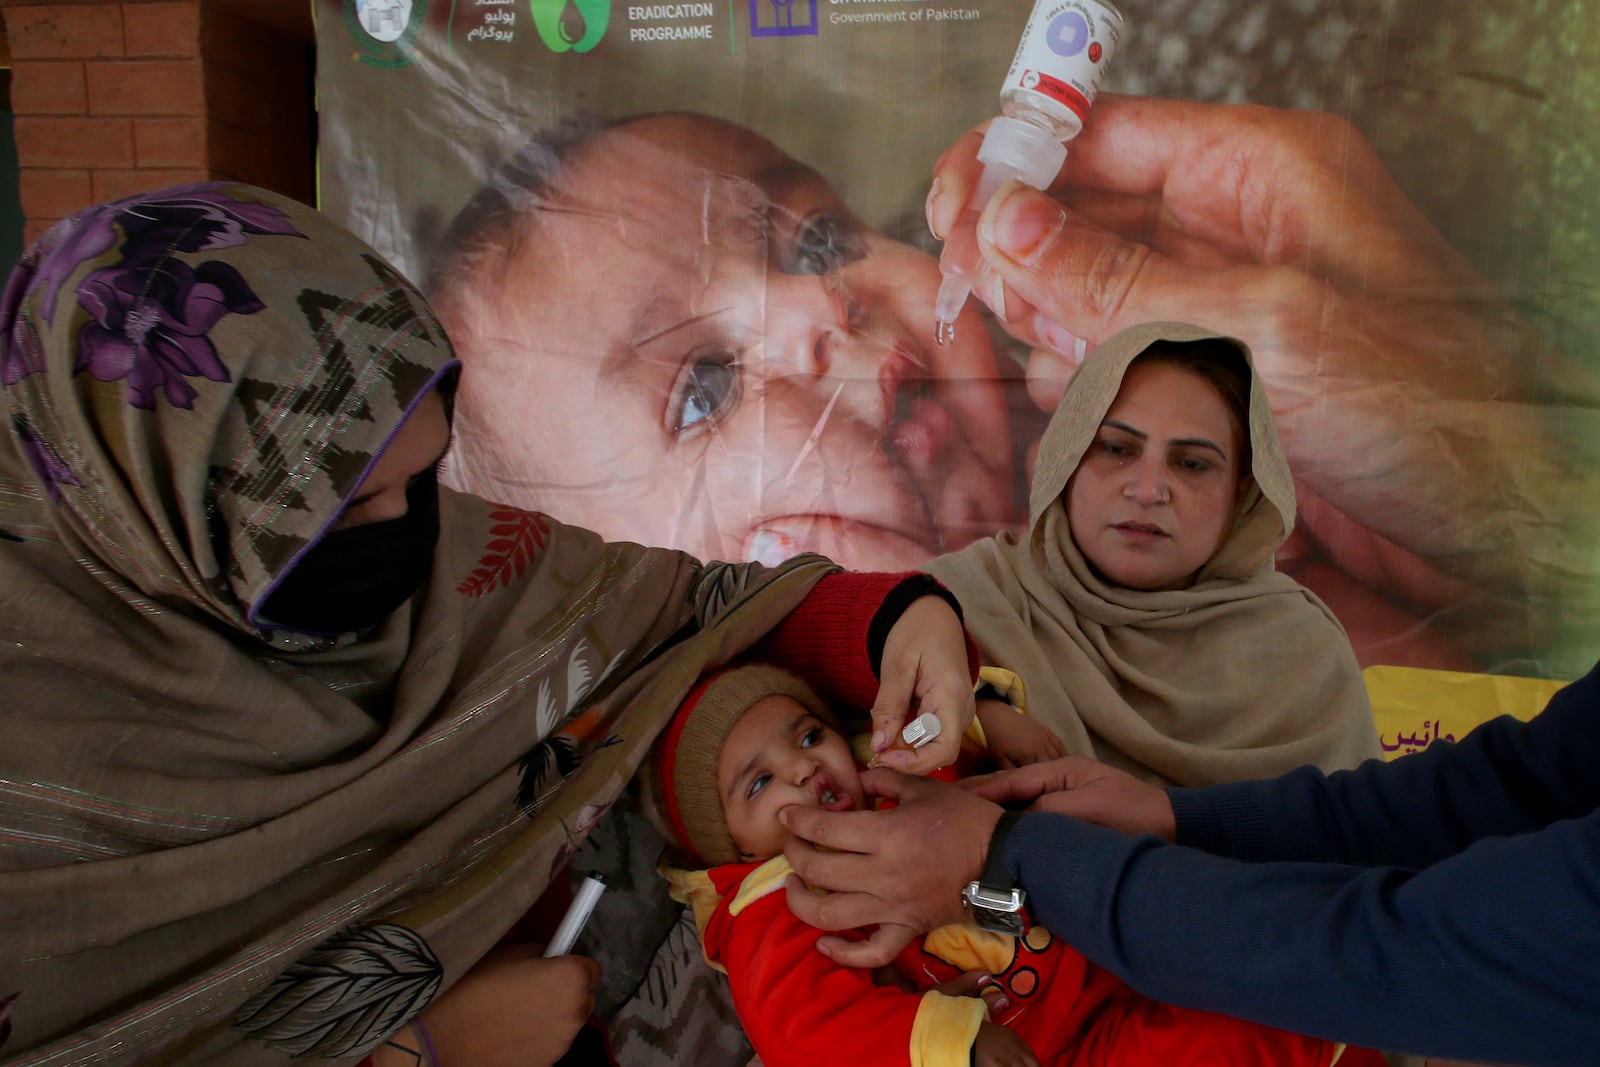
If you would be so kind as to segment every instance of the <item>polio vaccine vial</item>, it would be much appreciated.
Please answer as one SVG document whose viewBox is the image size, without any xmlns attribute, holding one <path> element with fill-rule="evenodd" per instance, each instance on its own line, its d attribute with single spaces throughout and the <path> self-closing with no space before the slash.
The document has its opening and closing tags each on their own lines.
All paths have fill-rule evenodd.
<svg viewBox="0 0 1600 1067">
<path fill-rule="evenodd" d="M 1067 155 L 1066 143 L 1081 131 L 1124 27 L 1120 11 L 1106 0 L 1036 0 L 1000 93 L 1002 115 L 991 121 L 977 156 L 984 169 L 963 211 L 963 223 L 955 232 L 960 237 L 947 241 L 940 257 L 941 282 L 936 299 L 936 340 L 946 345 L 954 338 L 954 324 L 969 294 L 979 257 L 971 224 L 1000 185 L 1013 178 L 1042 190 L 1055 178 Z"/>
</svg>

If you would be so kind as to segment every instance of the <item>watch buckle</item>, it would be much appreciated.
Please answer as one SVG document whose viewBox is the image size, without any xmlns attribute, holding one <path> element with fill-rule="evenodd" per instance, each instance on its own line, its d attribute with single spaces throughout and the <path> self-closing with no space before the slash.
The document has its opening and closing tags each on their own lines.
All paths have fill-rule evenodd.
<svg viewBox="0 0 1600 1067">
<path fill-rule="evenodd" d="M 1008 890 L 1002 890 L 985 886 L 978 882 L 973 882 L 967 886 L 964 896 L 973 907 L 990 911 L 1012 913 L 1022 911 L 1026 895 L 1021 889 L 1014 887 Z"/>
</svg>

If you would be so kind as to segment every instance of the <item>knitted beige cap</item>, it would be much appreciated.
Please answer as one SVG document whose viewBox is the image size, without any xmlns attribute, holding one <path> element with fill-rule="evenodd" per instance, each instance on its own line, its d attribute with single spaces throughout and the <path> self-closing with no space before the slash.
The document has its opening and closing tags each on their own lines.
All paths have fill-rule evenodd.
<svg viewBox="0 0 1600 1067">
<path fill-rule="evenodd" d="M 786 670 L 766 665 L 749 665 L 729 669 L 703 679 L 685 699 L 653 751 L 648 778 L 646 812 L 669 843 L 709 866 L 739 861 L 740 852 L 728 830 L 717 782 L 717 767 L 723 743 L 735 723 L 750 707 L 769 695 L 789 696 L 836 730 L 839 720 L 805 682 Z"/>
</svg>

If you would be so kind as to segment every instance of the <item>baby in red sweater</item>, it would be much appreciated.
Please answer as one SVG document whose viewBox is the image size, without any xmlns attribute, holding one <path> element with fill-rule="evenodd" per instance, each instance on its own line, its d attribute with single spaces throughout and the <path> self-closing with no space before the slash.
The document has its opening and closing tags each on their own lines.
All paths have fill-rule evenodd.
<svg viewBox="0 0 1600 1067">
<path fill-rule="evenodd" d="M 856 756 L 831 712 L 800 678 L 771 666 L 742 666 L 707 677 L 692 691 L 657 746 L 646 784 L 655 821 L 688 868 L 664 870 L 678 898 L 693 905 L 708 961 L 728 975 L 741 1021 L 765 1067 L 814 1067 L 818 1062 L 1006 1067 L 1042 1064 L 1267 1067 L 1382 1067 L 1382 1058 L 1372 1053 L 1203 1012 L 1163 1005 L 1139 995 L 1036 925 L 1017 939 L 963 924 L 934 930 L 900 954 L 891 984 L 876 983 L 872 973 L 840 966 L 814 949 L 819 932 L 790 914 L 782 890 L 789 868 L 781 853 L 789 835 L 777 814 L 791 804 L 845 810 L 867 805 Z M 984 997 L 952 994 L 974 971 L 983 974 Z"/>
</svg>

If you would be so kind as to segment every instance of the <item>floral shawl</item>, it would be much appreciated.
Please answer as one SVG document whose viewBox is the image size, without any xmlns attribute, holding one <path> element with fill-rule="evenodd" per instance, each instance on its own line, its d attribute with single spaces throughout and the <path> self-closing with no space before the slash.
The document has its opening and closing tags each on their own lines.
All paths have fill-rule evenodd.
<svg viewBox="0 0 1600 1067">
<path fill-rule="evenodd" d="M 291 1055 L 337 1059 L 363 1054 L 455 980 L 523 913 L 630 777 L 660 726 L 700 672 L 758 640 L 830 567 L 813 557 L 776 571 L 699 564 L 682 554 L 608 543 L 544 517 L 442 490 L 441 536 L 428 586 L 373 633 L 328 639 L 258 629 L 251 613 L 294 559 L 323 532 L 412 406 L 455 367 L 449 344 L 419 293 L 368 247 L 308 208 L 253 187 L 208 183 L 117 201 L 62 222 L 27 252 L 0 298 L 0 374 L 7 426 L 0 452 L 0 1060 L 31 1065 L 107 1061 L 276 1063 Z"/>
<path fill-rule="evenodd" d="M 1253 480 L 1230 532 L 1188 589 L 1143 592 L 1108 584 L 1085 562 L 1070 533 L 1063 494 L 1118 392 L 1130 362 L 1157 340 L 1193 341 L 1217 336 L 1194 326 L 1153 322 L 1124 331 L 1090 354 L 1071 380 L 1041 442 L 1032 489 L 1028 540 L 1002 534 L 933 561 L 926 568 L 957 594 L 985 661 L 1015 670 L 1026 686 L 1031 714 L 1055 730 L 1073 753 L 1095 757 L 1161 782 L 1191 785 L 1269 776 L 1309 762 L 1334 770 L 1380 753 L 1363 679 L 1344 631 L 1321 600 L 1273 567 L 1274 552 L 1295 525 L 1294 486 L 1264 389 L 1244 343 L 1232 341 L 1250 366 L 1249 432 Z"/>
</svg>

